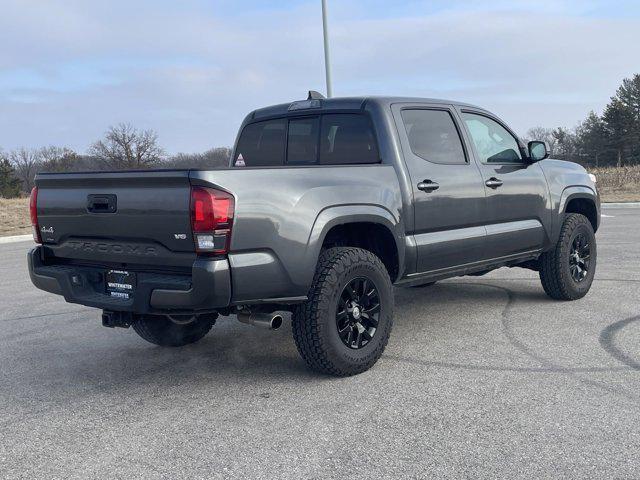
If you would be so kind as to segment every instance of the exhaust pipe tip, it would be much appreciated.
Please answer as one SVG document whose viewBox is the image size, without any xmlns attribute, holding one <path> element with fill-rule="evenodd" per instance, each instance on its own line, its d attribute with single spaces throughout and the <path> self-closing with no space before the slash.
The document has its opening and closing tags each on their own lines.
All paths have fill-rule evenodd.
<svg viewBox="0 0 640 480">
<path fill-rule="evenodd" d="M 283 317 L 280 315 L 276 315 L 278 314 L 272 316 L 270 324 L 270 329 L 275 330 L 279 329 L 282 325 L 283 321 Z"/>
<path fill-rule="evenodd" d="M 282 326 L 283 318 L 280 314 L 261 314 L 259 313 L 253 314 L 246 312 L 239 312 L 237 315 L 237 319 L 242 323 L 272 330 L 277 330 Z"/>
<path fill-rule="evenodd" d="M 102 314 L 102 326 L 110 328 L 128 328 L 134 323 L 135 319 L 134 315 L 129 312 L 124 312 L 112 311 L 104 310 Z"/>
</svg>

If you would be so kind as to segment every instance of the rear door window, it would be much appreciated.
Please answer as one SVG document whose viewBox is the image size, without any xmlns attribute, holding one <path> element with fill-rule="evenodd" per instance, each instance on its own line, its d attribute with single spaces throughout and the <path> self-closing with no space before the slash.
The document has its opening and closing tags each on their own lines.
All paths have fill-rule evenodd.
<svg viewBox="0 0 640 480">
<path fill-rule="evenodd" d="M 284 164 L 285 145 L 286 119 L 278 119 L 253 123 L 245 126 L 241 134 L 236 150 L 233 166 L 275 166 Z"/>
<path fill-rule="evenodd" d="M 375 138 L 370 120 L 367 116 L 359 114 L 327 114 L 322 116 L 322 122 L 320 138 L 320 164 L 356 164 L 379 163 L 380 159 Z"/>
<path fill-rule="evenodd" d="M 423 109 L 409 109 L 402 111 L 402 116 L 412 152 L 417 156 L 430 162 L 444 164 L 466 164 L 466 159 L 461 139 L 452 117 L 448 111 Z"/>
</svg>

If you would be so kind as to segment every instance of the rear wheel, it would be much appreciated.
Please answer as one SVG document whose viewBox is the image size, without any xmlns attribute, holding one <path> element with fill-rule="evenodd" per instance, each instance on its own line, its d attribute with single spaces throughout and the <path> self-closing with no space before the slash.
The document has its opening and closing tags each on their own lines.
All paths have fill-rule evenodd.
<svg viewBox="0 0 640 480">
<path fill-rule="evenodd" d="M 540 258 L 540 278 L 544 289 L 549 297 L 559 300 L 574 300 L 584 297 L 588 292 L 594 279 L 597 255 L 595 235 L 591 224 L 587 218 L 580 214 L 571 213 L 565 216 L 558 241 L 554 249 L 543 254 Z"/>
<path fill-rule="evenodd" d="M 393 319 L 393 297 L 391 281 L 387 271 L 378 257 L 363 248 L 330 248 L 322 253 L 319 260 L 308 300 L 295 309 L 292 320 L 293 335 L 300 354 L 310 368 L 317 371 L 338 376 L 347 376 L 364 372 L 376 363 L 382 354 L 390 336 Z"/>
<path fill-rule="evenodd" d="M 178 347 L 194 343 L 203 338 L 211 329 L 215 322 L 217 315 L 213 314 L 196 316 L 186 315 L 167 316 L 157 315 L 141 315 L 132 325 L 134 331 L 142 338 L 151 343 L 162 346 Z"/>
</svg>

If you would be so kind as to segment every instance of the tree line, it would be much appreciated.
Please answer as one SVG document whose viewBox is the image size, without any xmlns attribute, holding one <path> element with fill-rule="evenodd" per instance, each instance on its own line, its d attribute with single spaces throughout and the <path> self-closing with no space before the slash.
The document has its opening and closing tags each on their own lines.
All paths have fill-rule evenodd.
<svg viewBox="0 0 640 480">
<path fill-rule="evenodd" d="M 99 171 L 159 168 L 189 169 L 194 168 L 209 169 L 227 166 L 232 151 L 226 147 L 213 148 L 202 153 L 180 153 L 173 155 L 167 155 L 159 143 L 157 133 L 152 130 L 139 130 L 129 124 L 123 123 L 109 128 L 103 138 L 93 143 L 85 154 L 80 154 L 69 148 L 53 146 L 38 148 L 29 148 L 23 147 L 7 152 L 0 151 L 0 197 L 10 198 L 29 193 L 34 184 L 34 179 L 37 172 L 66 172 Z"/>
<path fill-rule="evenodd" d="M 576 162 L 584 165 L 597 167 L 608 166 L 622 167 L 623 166 L 640 165 L 640 73 L 632 77 L 624 79 L 614 95 L 604 109 L 600 116 L 592 110 L 584 121 L 572 129 L 560 127 L 553 128 L 534 127 L 527 132 L 526 138 L 547 141 L 554 158 Z"/>
<path fill-rule="evenodd" d="M 68 148 L 52 146 L 37 149 L 21 148 L 5 153 L 0 149 L 0 197 L 10 198 L 28 193 L 32 188 L 36 172 L 66 172 L 158 168 L 175 168 L 179 169 L 198 168 L 207 169 L 224 167 L 228 164 L 231 152 L 228 147 L 214 148 L 202 153 L 167 155 L 160 145 L 157 134 L 152 130 L 139 130 L 129 124 L 119 124 L 108 129 L 103 138 L 93 143 L 85 154 L 80 154 Z M 553 158 L 576 162 L 588 166 L 618 166 L 640 165 L 640 73 L 624 80 L 600 115 L 591 111 L 585 120 L 573 129 L 562 127 L 552 128 L 536 127 L 529 130 L 525 139 L 547 141 Z"/>
</svg>

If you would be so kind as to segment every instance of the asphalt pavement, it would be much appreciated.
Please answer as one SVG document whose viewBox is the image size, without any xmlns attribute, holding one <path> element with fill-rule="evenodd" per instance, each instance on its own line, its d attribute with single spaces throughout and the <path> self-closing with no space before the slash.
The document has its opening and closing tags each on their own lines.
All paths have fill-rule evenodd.
<svg viewBox="0 0 640 480">
<path fill-rule="evenodd" d="M 350 478 L 639 478 L 640 468 L 640 208 L 608 209 L 597 237 L 599 251 L 596 278 L 589 296 L 575 302 L 555 302 L 545 296 L 536 273 L 521 269 L 501 269 L 486 276 L 452 279 L 421 289 L 396 289 L 396 324 L 384 356 L 373 369 L 356 377 L 337 379 L 310 373 L 297 354 L 288 322 L 277 332 L 266 332 L 237 322 L 234 318 L 222 318 L 201 343 L 179 349 L 165 349 L 147 344 L 131 330 L 102 328 L 99 311 L 65 303 L 63 299 L 34 289 L 27 276 L 25 256 L 30 243 L 0 244 L 0 478 Z"/>
</svg>

